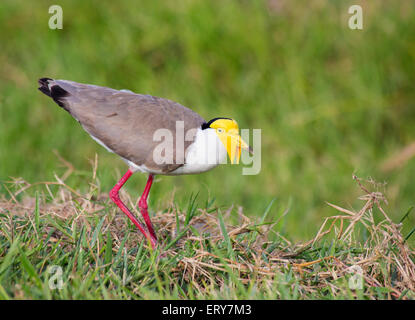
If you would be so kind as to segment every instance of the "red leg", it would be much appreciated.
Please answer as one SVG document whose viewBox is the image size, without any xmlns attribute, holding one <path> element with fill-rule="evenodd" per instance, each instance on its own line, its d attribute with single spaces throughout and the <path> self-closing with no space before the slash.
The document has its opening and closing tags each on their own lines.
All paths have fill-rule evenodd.
<svg viewBox="0 0 415 320">
<path fill-rule="evenodd" d="M 126 182 L 131 176 L 134 173 L 129 169 L 127 172 L 114 187 L 110 192 L 109 194 L 111 199 L 128 217 L 137 227 L 146 238 L 150 240 L 152 247 L 155 248 L 157 241 L 155 236 L 150 235 L 146 232 L 145 228 L 138 220 L 130 211 L 120 199 L 119 195 L 119 191 Z"/>
<path fill-rule="evenodd" d="M 145 188 L 141 197 L 138 203 L 139 209 L 143 217 L 149 231 L 152 237 L 154 237 L 157 241 L 157 238 L 153 227 L 147 210 L 148 208 L 147 200 L 153 181 L 154 175 L 150 174 L 147 181 Z"/>
</svg>

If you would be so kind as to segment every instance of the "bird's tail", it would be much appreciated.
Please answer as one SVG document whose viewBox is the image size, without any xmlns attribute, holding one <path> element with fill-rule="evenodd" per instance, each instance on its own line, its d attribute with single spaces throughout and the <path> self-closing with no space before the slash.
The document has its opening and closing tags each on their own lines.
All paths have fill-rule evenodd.
<svg viewBox="0 0 415 320">
<path fill-rule="evenodd" d="M 40 87 L 38 88 L 41 92 L 50 97 L 61 107 L 68 111 L 67 107 L 65 104 L 64 98 L 68 96 L 70 94 L 60 86 L 56 84 L 54 80 L 49 78 L 42 78 L 38 80 Z"/>
</svg>

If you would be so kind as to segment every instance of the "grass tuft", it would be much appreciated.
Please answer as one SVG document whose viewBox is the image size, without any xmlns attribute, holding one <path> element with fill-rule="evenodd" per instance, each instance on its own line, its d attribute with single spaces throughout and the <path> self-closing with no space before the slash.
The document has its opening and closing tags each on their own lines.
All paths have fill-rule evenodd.
<svg viewBox="0 0 415 320">
<path fill-rule="evenodd" d="M 258 221 L 245 216 L 240 208 L 235 211 L 232 206 L 224 215 L 219 208 L 212 210 L 213 206 L 199 207 L 195 196 L 191 196 L 186 210 L 180 210 L 174 203 L 162 212 L 155 212 L 152 219 L 159 235 L 160 245 L 155 251 L 110 201 L 107 195 L 100 192 L 96 174 L 92 174 L 89 192 L 82 194 L 66 185 L 63 177 L 56 177 L 57 183 L 36 184 L 37 191 L 34 197 L 27 192 L 33 186 L 21 179 L 9 183 L 10 196 L 0 198 L 0 297 L 7 299 L 220 299 L 415 299 L 415 252 L 405 241 L 412 233 L 405 237 L 401 234 L 402 223 L 394 223 L 383 209 L 386 199 L 382 193 L 368 190 L 375 184 L 354 178 L 362 194 L 359 198 L 363 203 L 359 210 L 352 210 L 328 203 L 337 213 L 325 219 L 315 237 L 306 242 L 294 243 L 274 228 L 277 222 L 266 222 L 267 215 L 274 201 L 270 203 Z M 120 192 L 123 200 L 131 205 L 136 202 L 125 192 Z M 56 285 L 61 280 L 62 288 Z M 236 214 L 232 222 L 232 212 Z"/>
</svg>

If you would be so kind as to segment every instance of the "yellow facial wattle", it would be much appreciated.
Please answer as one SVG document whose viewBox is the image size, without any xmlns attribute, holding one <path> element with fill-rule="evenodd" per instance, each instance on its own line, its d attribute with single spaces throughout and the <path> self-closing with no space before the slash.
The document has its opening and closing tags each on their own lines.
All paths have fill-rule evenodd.
<svg viewBox="0 0 415 320">
<path fill-rule="evenodd" d="M 232 164 L 239 164 L 241 153 L 241 148 L 249 149 L 249 146 L 244 142 L 239 134 L 239 129 L 238 125 L 235 120 L 229 119 L 218 119 L 211 124 L 210 127 L 216 130 L 216 133 L 226 149 L 229 157 Z"/>
</svg>

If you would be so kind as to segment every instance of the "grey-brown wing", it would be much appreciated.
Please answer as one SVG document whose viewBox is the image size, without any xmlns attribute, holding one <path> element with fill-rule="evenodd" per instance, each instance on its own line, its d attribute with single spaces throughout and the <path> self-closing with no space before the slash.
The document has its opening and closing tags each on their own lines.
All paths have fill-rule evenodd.
<svg viewBox="0 0 415 320">
<path fill-rule="evenodd" d="M 64 80 L 51 80 L 47 83 L 51 91 L 51 97 L 74 117 L 90 135 L 97 139 L 108 148 L 122 157 L 138 165 L 145 165 L 148 169 L 169 173 L 184 164 L 181 157 L 177 158 L 176 155 L 184 154 L 189 145 L 193 142 L 194 137 L 176 145 L 176 121 L 183 121 L 184 134 L 191 129 L 199 128 L 206 121 L 195 112 L 177 103 L 166 99 L 103 87 L 78 83 Z M 154 141 L 154 134 L 157 130 L 162 128 L 170 130 L 174 142 L 172 146 L 164 151 L 173 159 L 173 163 L 157 164 L 153 158 L 153 150 L 162 141 Z M 59 96 L 53 94 L 54 90 L 58 90 Z M 62 89 L 55 88 L 57 86 Z"/>
</svg>

